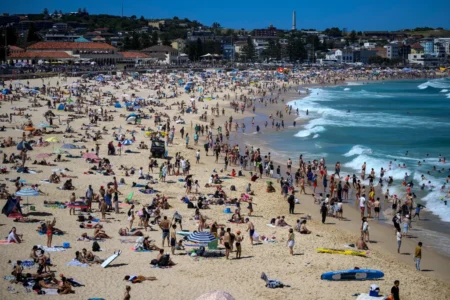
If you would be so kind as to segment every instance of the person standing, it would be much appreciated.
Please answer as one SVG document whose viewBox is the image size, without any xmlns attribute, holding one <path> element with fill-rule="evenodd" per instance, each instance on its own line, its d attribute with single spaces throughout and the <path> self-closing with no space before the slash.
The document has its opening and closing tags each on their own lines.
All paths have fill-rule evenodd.
<svg viewBox="0 0 450 300">
<path fill-rule="evenodd" d="M 393 300 L 400 300 L 399 293 L 399 284 L 400 284 L 399 280 L 395 280 L 394 282 L 394 286 L 391 288 L 391 292 Z"/>
<path fill-rule="evenodd" d="M 92 185 L 89 185 L 89 186 L 86 191 L 85 198 L 86 196 L 86 203 L 89 209 L 91 209 L 93 197 L 94 192 L 93 191 Z"/>
<path fill-rule="evenodd" d="M 295 237 L 294 232 L 292 228 L 290 228 L 289 231 L 287 244 L 289 248 L 290 254 L 291 255 L 295 255 L 293 254 L 293 250 L 295 243 Z"/>
<path fill-rule="evenodd" d="M 420 264 L 422 256 L 421 254 L 422 246 L 422 242 L 419 242 L 417 247 L 415 249 L 415 254 L 414 258 L 416 263 L 416 270 L 419 271 L 420 271 Z"/>
<path fill-rule="evenodd" d="M 235 233 L 237 234 L 236 237 L 235 242 L 236 240 L 236 259 L 240 259 L 241 257 L 242 248 L 241 244 L 244 239 L 244 237 L 240 235 L 242 233 L 239 230 Z"/>
<path fill-rule="evenodd" d="M 172 228 L 170 235 L 170 243 L 172 255 L 175 255 L 176 238 L 176 229 L 177 227 L 175 223 L 174 225 L 173 223 Z"/>
<path fill-rule="evenodd" d="M 360 198 L 359 201 L 360 199 L 359 205 L 361 213 L 361 218 L 364 218 L 366 202 L 365 195 L 364 193 Z"/>
<path fill-rule="evenodd" d="M 402 235 L 400 231 L 397 231 L 396 234 L 397 243 L 398 247 L 398 252 L 400 255 L 400 250 L 402 242 Z"/>
<path fill-rule="evenodd" d="M 321 206 L 320 210 L 322 217 L 322 223 L 325 224 L 325 222 L 327 214 L 327 206 L 325 201 L 324 201 Z"/>
<path fill-rule="evenodd" d="M 167 218 L 167 216 L 164 216 L 163 220 L 159 223 L 159 225 L 162 231 L 162 247 L 164 247 L 164 242 L 167 238 L 167 243 L 169 247 L 170 245 L 169 235 L 170 223 Z"/>
<path fill-rule="evenodd" d="M 226 232 L 223 237 L 223 240 L 226 251 L 226 258 L 228 261 L 231 248 L 231 228 L 227 228 Z"/>
<path fill-rule="evenodd" d="M 291 194 L 288 198 L 287 200 L 289 204 L 289 214 L 294 214 L 295 204 L 295 202 L 294 189 Z"/>
<path fill-rule="evenodd" d="M 248 219 L 250 218 L 246 218 L 245 221 L 246 222 L 248 226 L 247 228 L 247 232 L 249 232 L 250 242 L 253 247 L 253 236 L 255 232 L 255 228 L 253 223 Z"/>
<path fill-rule="evenodd" d="M 196 163 L 199 164 L 200 158 L 200 151 L 201 150 L 197 149 L 196 156 Z"/>
</svg>

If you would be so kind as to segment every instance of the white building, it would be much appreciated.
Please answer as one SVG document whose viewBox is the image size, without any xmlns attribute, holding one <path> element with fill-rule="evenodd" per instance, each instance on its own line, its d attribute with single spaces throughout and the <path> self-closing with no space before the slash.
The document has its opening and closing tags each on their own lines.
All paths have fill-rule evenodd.
<svg viewBox="0 0 450 300">
<path fill-rule="evenodd" d="M 376 43 L 370 42 L 365 42 L 364 45 L 364 47 L 368 49 L 372 49 L 376 48 Z"/>
<path fill-rule="evenodd" d="M 437 56 L 437 55 L 421 53 L 410 53 L 412 54 L 408 54 L 408 60 L 410 64 L 420 65 L 425 67 L 432 66 L 436 66 L 439 64 L 439 60 Z"/>
<path fill-rule="evenodd" d="M 386 50 L 386 57 L 389 59 L 395 59 L 399 57 L 399 51 L 398 44 L 394 43 L 390 43 L 390 44 L 384 46 L 384 47 Z"/>
<path fill-rule="evenodd" d="M 339 49 L 335 51 L 335 58 L 338 62 L 339 63 L 353 63 L 354 61 L 354 51 L 351 49 L 348 48 L 344 49 Z"/>
</svg>

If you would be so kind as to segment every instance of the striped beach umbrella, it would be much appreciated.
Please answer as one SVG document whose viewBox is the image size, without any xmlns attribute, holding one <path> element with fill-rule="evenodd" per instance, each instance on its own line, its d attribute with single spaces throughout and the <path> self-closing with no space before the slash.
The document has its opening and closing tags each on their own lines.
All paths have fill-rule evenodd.
<svg viewBox="0 0 450 300">
<path fill-rule="evenodd" d="M 28 198 L 31 197 L 39 196 L 39 192 L 31 188 L 24 188 L 15 193 L 16 196 L 25 197 L 27 198 L 27 209 L 29 209 L 29 205 Z"/>
<path fill-rule="evenodd" d="M 194 232 L 188 236 L 188 239 L 189 241 L 198 243 L 207 244 L 216 240 L 217 238 L 209 232 Z"/>
</svg>

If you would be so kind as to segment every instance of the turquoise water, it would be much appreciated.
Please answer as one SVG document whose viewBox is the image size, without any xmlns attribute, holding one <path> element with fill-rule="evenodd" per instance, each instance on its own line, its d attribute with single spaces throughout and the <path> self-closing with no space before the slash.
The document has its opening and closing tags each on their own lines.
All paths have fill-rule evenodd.
<svg viewBox="0 0 450 300">
<path fill-rule="evenodd" d="M 446 207 L 440 199 L 446 193 L 439 191 L 445 182 L 450 169 L 450 79 L 444 79 L 384 82 L 367 84 L 351 83 L 345 86 L 326 88 L 314 88 L 306 98 L 290 102 L 294 109 L 299 108 L 300 117 L 304 118 L 307 109 L 310 113 L 305 125 L 274 133 L 263 133 L 263 139 L 280 158 L 298 159 L 300 153 L 308 160 L 325 158 L 330 170 L 334 170 L 334 164 L 339 160 L 343 167 L 343 173 L 360 174 L 362 164 L 366 161 L 367 167 L 366 172 L 370 173 L 372 167 L 379 176 L 381 166 L 388 171 L 385 176 L 392 176 L 395 184 L 390 188 L 391 194 L 405 194 L 401 184 L 406 172 L 415 183 L 413 190 L 418 196 L 418 201 L 426 206 L 428 210 L 445 222 L 450 222 L 450 203 Z M 446 163 L 439 162 L 439 156 L 448 158 Z M 405 164 L 407 168 L 400 168 L 397 164 Z M 425 182 L 420 178 L 423 173 L 426 178 Z M 422 184 L 426 185 L 424 190 L 419 189 Z M 419 161 L 423 162 L 421 166 L 417 166 Z"/>
</svg>

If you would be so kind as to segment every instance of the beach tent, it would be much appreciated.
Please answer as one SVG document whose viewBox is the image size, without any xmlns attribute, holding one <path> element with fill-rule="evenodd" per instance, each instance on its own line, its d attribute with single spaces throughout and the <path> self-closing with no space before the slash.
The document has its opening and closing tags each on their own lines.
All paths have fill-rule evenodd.
<svg viewBox="0 0 450 300">
<path fill-rule="evenodd" d="M 62 103 L 60 104 L 59 105 L 57 109 L 59 111 L 64 111 L 65 107 L 66 106 Z"/>
<path fill-rule="evenodd" d="M 7 201 L 2 210 L 2 214 L 4 214 L 8 217 L 13 214 L 17 217 L 21 217 L 22 216 L 22 212 L 20 206 L 20 201 L 21 200 L 10 197 L 7 200 Z"/>
<path fill-rule="evenodd" d="M 27 142 L 26 141 L 22 141 L 17 145 L 16 149 L 20 151 L 25 150 L 29 150 L 29 151 L 33 150 L 32 146 Z"/>
<path fill-rule="evenodd" d="M 115 103 L 115 108 L 121 108 L 122 107 L 120 103 L 118 102 Z"/>
<path fill-rule="evenodd" d="M 122 145 L 130 145 L 134 142 L 131 140 L 124 140 L 122 143 Z"/>
</svg>

